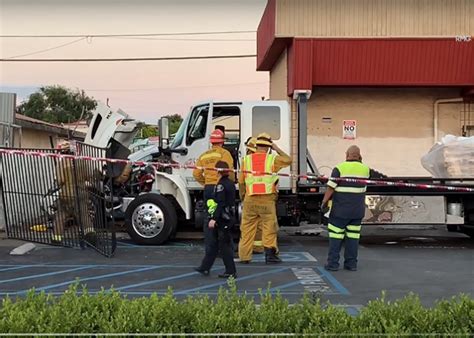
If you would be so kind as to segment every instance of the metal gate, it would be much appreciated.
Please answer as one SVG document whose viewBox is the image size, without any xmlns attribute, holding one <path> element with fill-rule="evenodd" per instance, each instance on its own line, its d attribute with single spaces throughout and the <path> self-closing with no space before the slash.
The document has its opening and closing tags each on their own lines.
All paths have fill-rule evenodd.
<svg viewBox="0 0 474 338">
<path fill-rule="evenodd" d="M 106 174 L 107 163 L 103 160 L 75 158 L 61 158 L 56 156 L 57 151 L 49 149 L 19 149 L 19 153 L 0 153 L 0 187 L 4 209 L 7 237 L 41 243 L 69 247 L 83 247 L 90 246 L 102 254 L 109 257 L 115 253 L 116 241 L 111 203 L 113 196 L 112 185 Z M 75 143 L 76 155 L 94 158 L 104 158 L 107 151 L 85 144 Z"/>
</svg>

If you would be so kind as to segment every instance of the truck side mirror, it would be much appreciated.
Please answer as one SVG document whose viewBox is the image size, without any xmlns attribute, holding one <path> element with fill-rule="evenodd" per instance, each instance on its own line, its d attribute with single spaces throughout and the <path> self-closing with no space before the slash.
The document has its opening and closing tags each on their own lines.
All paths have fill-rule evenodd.
<svg viewBox="0 0 474 338">
<path fill-rule="evenodd" d="M 168 148 L 169 140 L 169 119 L 166 117 L 161 117 L 158 124 L 159 138 L 159 144 L 161 149 L 166 149 Z"/>
</svg>

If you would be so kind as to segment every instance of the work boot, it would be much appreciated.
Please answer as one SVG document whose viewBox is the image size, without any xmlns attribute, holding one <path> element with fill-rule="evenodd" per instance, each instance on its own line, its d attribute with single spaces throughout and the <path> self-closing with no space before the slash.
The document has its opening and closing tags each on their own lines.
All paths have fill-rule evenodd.
<svg viewBox="0 0 474 338">
<path fill-rule="evenodd" d="M 266 264 L 277 264 L 282 262 L 282 260 L 277 256 L 275 248 L 265 248 L 265 260 Z"/>
<path fill-rule="evenodd" d="M 209 270 L 205 269 L 204 269 L 201 267 L 197 267 L 193 269 L 197 272 L 198 272 L 204 276 L 209 276 L 210 272 Z"/>
</svg>

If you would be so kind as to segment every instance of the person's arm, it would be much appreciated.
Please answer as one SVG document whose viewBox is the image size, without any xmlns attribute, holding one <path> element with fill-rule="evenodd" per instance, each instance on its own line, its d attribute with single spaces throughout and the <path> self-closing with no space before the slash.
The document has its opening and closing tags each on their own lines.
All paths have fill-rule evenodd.
<svg viewBox="0 0 474 338">
<path fill-rule="evenodd" d="M 334 180 L 329 179 L 327 183 L 327 189 L 323 198 L 322 203 L 322 207 L 326 206 L 328 202 L 332 197 L 338 184 L 335 180 Z M 338 169 L 334 168 L 331 174 L 331 178 L 336 178 L 340 177 L 340 173 Z"/>
<path fill-rule="evenodd" d="M 219 184 L 216 186 L 215 199 L 216 204 L 217 202 L 217 207 L 212 217 L 213 220 L 216 221 L 221 218 L 225 205 L 226 200 L 225 197 L 225 189 L 223 184 Z"/>
<path fill-rule="evenodd" d="M 274 144 L 273 142 L 272 149 L 276 151 L 278 155 L 275 157 L 274 166 L 274 172 L 278 172 L 282 169 L 291 165 L 292 161 L 291 157 L 287 154 L 280 148 L 278 146 L 275 142 Z"/>
<path fill-rule="evenodd" d="M 72 177 L 70 177 L 72 174 L 72 164 L 69 159 L 60 159 L 56 167 L 56 173 L 57 177 L 56 178 L 59 189 L 60 188 L 66 184 L 69 180 L 72 180 Z"/>
<path fill-rule="evenodd" d="M 229 167 L 232 171 L 229 171 L 229 179 L 233 182 L 235 182 L 235 172 L 233 171 L 234 167 L 234 161 L 231 155 L 228 151 L 226 151 L 223 153 L 222 160 L 227 163 Z"/>
<path fill-rule="evenodd" d="M 196 181 L 200 184 L 204 186 L 205 185 L 204 170 L 201 168 L 197 168 L 195 169 L 193 171 L 193 176 Z M 202 167 L 201 159 L 199 158 L 196 163 L 196 166 L 198 167 Z"/>
<path fill-rule="evenodd" d="M 243 172 L 244 169 L 245 171 L 244 164 L 244 160 L 243 158 L 241 162 L 240 169 L 238 179 L 239 193 L 240 199 L 243 203 L 243 201 L 245 197 L 246 190 L 245 183 L 245 175 Z"/>
<path fill-rule="evenodd" d="M 322 201 L 321 205 L 322 207 L 326 206 L 329 201 L 332 197 L 335 190 L 332 188 L 328 186 Z"/>
</svg>

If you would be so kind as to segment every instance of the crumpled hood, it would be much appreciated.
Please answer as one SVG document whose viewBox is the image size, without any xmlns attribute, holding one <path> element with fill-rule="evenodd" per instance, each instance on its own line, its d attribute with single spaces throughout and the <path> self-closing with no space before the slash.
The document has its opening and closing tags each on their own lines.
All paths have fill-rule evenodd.
<svg viewBox="0 0 474 338">
<path fill-rule="evenodd" d="M 128 114 L 119 109 L 115 112 L 102 103 L 98 103 L 97 108 L 96 108 L 84 142 L 86 144 L 101 148 L 106 148 L 110 151 L 107 152 L 108 157 L 115 158 L 126 159 L 130 153 L 129 147 L 139 130 L 143 124 L 140 122 L 131 118 Z"/>
</svg>

